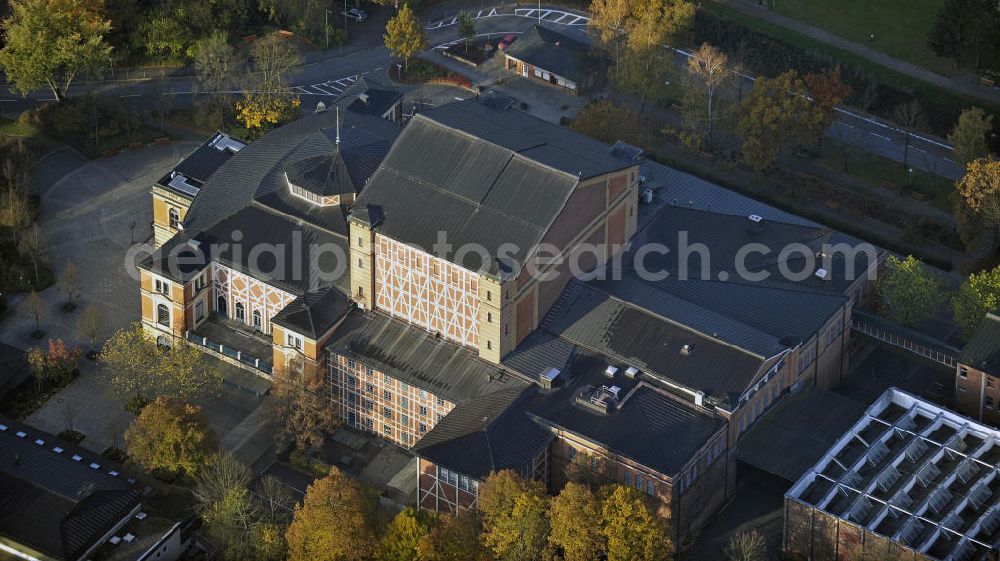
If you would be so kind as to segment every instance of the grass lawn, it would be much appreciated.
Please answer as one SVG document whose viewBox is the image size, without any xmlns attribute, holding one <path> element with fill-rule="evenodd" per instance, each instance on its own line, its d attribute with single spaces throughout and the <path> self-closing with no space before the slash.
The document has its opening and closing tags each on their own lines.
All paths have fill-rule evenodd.
<svg viewBox="0 0 1000 561">
<path fill-rule="evenodd" d="M 935 20 L 938 9 L 943 4 L 943 0 L 776 0 L 773 7 L 777 12 L 859 43 L 866 44 L 875 49 L 895 57 L 924 67 L 942 74 L 951 75 L 963 72 L 962 68 L 956 68 L 951 60 L 935 56 L 926 44 L 926 38 Z M 875 42 L 870 42 L 869 35 L 875 33 Z"/>
</svg>

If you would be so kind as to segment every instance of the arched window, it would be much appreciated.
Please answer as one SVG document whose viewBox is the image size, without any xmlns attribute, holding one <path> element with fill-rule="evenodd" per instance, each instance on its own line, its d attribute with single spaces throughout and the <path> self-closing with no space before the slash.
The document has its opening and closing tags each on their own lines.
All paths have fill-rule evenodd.
<svg viewBox="0 0 1000 561">
<path fill-rule="evenodd" d="M 235 304 L 235 316 L 238 321 L 245 323 L 245 309 L 243 303 L 239 302 Z"/>
<path fill-rule="evenodd" d="M 220 314 L 224 316 L 228 316 L 227 309 L 227 301 L 225 297 L 221 295 L 217 299 L 217 306 L 216 311 Z"/>
<path fill-rule="evenodd" d="M 170 208 L 168 212 L 169 220 L 169 224 L 172 229 L 178 229 L 180 221 L 179 217 L 179 213 L 178 209 L 174 208 Z"/>
<path fill-rule="evenodd" d="M 253 327 L 259 331 L 262 330 L 262 318 L 260 310 L 254 310 L 252 316 L 253 323 Z"/>
<path fill-rule="evenodd" d="M 170 325 L 170 313 L 168 307 L 164 304 L 159 304 L 157 307 L 157 322 L 161 325 L 169 327 Z"/>
<path fill-rule="evenodd" d="M 205 316 L 205 307 L 203 301 L 196 302 L 195 311 L 195 317 L 196 321 L 201 321 Z"/>
</svg>

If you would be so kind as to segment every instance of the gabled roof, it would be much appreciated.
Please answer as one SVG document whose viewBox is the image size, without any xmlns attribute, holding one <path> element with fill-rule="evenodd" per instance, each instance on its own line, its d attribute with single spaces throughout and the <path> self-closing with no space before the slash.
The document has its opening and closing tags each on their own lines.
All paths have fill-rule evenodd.
<svg viewBox="0 0 1000 561">
<path fill-rule="evenodd" d="M 552 29 L 536 25 L 521 35 L 504 50 L 504 54 L 565 78 L 580 82 L 586 74 L 587 58 L 590 48 L 588 44 Z"/>
<path fill-rule="evenodd" d="M 76 560 L 140 504 L 140 495 L 121 475 L 115 476 L 121 469 L 117 464 L 33 427 L 0 418 L 0 450 L 4 451 L 0 463 L 0 535 L 58 559 Z"/>
<path fill-rule="evenodd" d="M 522 388 L 527 384 L 520 378 L 500 367 L 480 359 L 476 352 L 439 338 L 421 329 L 377 312 L 368 313 L 356 310 L 347 317 L 330 338 L 326 348 L 337 354 L 356 359 L 401 381 L 428 391 L 456 404 L 471 401 L 499 390 L 515 387 Z"/>
<path fill-rule="evenodd" d="M 504 268 L 497 259 L 504 244 L 513 244 L 518 250 L 511 252 L 513 275 L 522 267 L 530 250 L 541 240 L 581 180 L 629 167 L 635 163 L 612 155 L 610 147 L 563 128 L 512 110 L 497 110 L 473 100 L 442 106 L 417 115 L 406 127 L 359 198 L 355 208 L 377 208 L 383 218 L 377 231 L 395 240 L 429 249 L 437 243 L 439 232 L 444 232 L 454 248 L 476 243 L 486 251 L 490 261 L 484 265 L 478 252 L 464 252 L 460 263 L 452 253 L 447 258 L 468 269 L 497 274 Z"/>
<path fill-rule="evenodd" d="M 485 478 L 489 473 L 506 469 L 510 469 L 525 473 L 529 472 L 533 458 L 543 451 L 554 436 L 528 417 L 523 406 L 527 396 L 535 392 L 533 387 L 516 386 L 495 392 L 458 406 L 439 422 L 418 442 L 413 451 L 421 457 L 460 473 L 479 479 Z"/>
<path fill-rule="evenodd" d="M 308 292 L 298 297 L 272 318 L 272 323 L 290 329 L 311 339 L 316 340 L 328 331 L 350 311 L 353 307 L 352 301 L 342 292 L 334 287 L 323 290 Z"/>
<path fill-rule="evenodd" d="M 1000 375 L 1000 316 L 989 312 L 983 321 L 976 330 L 959 355 L 959 362 L 976 369 L 996 375 Z"/>
</svg>

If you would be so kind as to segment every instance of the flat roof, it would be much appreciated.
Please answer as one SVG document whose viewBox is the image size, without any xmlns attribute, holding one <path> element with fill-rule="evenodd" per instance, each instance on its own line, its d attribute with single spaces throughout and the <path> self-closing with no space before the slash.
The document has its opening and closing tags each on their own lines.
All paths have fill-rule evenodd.
<svg viewBox="0 0 1000 561">
<path fill-rule="evenodd" d="M 983 559 L 1000 544 L 1000 431 L 938 406 L 895 388 L 890 388 L 878 398 L 822 458 L 794 484 L 785 497 L 806 504 L 883 536 L 930 557 L 944 561 Z"/>
</svg>

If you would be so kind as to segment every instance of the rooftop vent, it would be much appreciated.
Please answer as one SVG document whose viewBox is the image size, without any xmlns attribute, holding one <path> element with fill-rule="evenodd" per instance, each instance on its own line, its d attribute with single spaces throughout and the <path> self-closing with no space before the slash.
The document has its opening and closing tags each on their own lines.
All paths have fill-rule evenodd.
<svg viewBox="0 0 1000 561">
<path fill-rule="evenodd" d="M 681 348 L 679 353 L 683 356 L 689 356 L 691 352 L 692 348 L 690 344 L 684 344 Z"/>
<path fill-rule="evenodd" d="M 817 277 L 825 280 L 828 276 L 829 274 L 827 270 L 823 268 L 820 268 L 814 273 L 816 277 Z"/>
<path fill-rule="evenodd" d="M 575 395 L 575 402 L 579 405 L 594 412 L 604 415 L 607 415 L 611 408 L 619 401 L 617 396 L 621 390 L 616 386 L 609 387 L 605 385 L 595 389 L 592 385 L 584 388 Z"/>
<path fill-rule="evenodd" d="M 358 99 L 362 101 L 362 103 L 367 104 L 369 101 L 369 95 L 366 93 L 363 93 L 359 94 Z"/>
<path fill-rule="evenodd" d="M 631 366 L 627 368 L 625 372 L 625 376 L 630 379 L 634 379 L 638 376 L 639 372 L 640 371 L 636 368 Z"/>
<path fill-rule="evenodd" d="M 751 222 L 760 224 L 763 219 L 760 215 L 752 214 L 748 217 Z"/>
<path fill-rule="evenodd" d="M 609 364 L 604 372 L 605 376 L 609 378 L 614 378 L 614 377 L 617 373 L 619 369 L 617 367 L 610 365 Z"/>
<path fill-rule="evenodd" d="M 611 395 L 617 402 L 620 398 L 621 389 L 618 385 L 614 385 L 606 389 Z"/>
<path fill-rule="evenodd" d="M 703 406 L 704 404 L 704 398 L 705 394 L 701 391 L 697 391 L 694 395 L 694 402 L 696 406 Z"/>
<path fill-rule="evenodd" d="M 327 108 L 325 103 L 321 101 L 319 102 L 318 102 L 315 109 L 315 113 L 320 113 L 324 112 Z"/>
<path fill-rule="evenodd" d="M 550 389 L 557 384 L 560 374 L 560 370 L 555 368 L 550 368 L 539 376 L 539 385 L 545 389 Z"/>
<path fill-rule="evenodd" d="M 758 232 L 762 230 L 764 225 L 762 216 L 754 214 L 748 215 L 749 225 L 749 232 Z"/>
<path fill-rule="evenodd" d="M 652 202 L 653 198 L 653 190 L 649 188 L 644 188 L 641 193 L 642 197 L 642 203 L 648 204 Z"/>
</svg>

